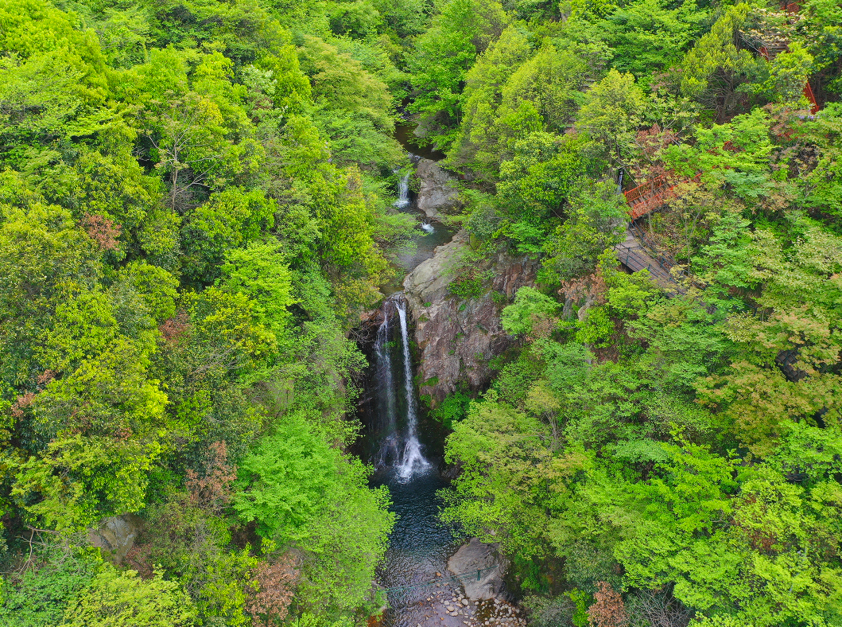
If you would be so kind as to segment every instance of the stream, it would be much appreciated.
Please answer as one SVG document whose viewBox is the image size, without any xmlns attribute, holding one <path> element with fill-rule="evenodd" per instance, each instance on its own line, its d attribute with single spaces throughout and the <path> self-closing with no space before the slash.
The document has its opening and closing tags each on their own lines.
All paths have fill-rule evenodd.
<svg viewBox="0 0 842 627">
<path fill-rule="evenodd" d="M 448 570 L 448 560 L 461 546 L 454 529 L 442 523 L 438 515 L 443 504 L 439 495 L 449 482 L 443 474 L 444 428 L 429 416 L 419 401 L 414 378 L 412 328 L 408 304 L 401 290 L 403 277 L 426 259 L 432 257 L 435 248 L 450 241 L 455 233 L 441 223 L 429 220 L 419 209 L 409 184 L 410 174 L 399 180 L 396 210 L 416 216 L 417 228 L 412 245 L 397 255 L 393 263 L 402 271 L 399 282 L 380 288 L 390 296 L 383 302 L 375 326 L 368 326 L 368 339 L 360 344 L 369 361 L 365 379 L 365 392 L 360 402 L 360 416 L 364 429 L 355 449 L 362 459 L 375 468 L 370 481 L 372 486 L 388 486 L 392 501 L 391 509 L 397 516 L 384 561 L 378 570 L 377 583 L 387 593 L 388 607 L 378 625 L 385 627 L 524 627 L 525 623 L 516 606 L 498 598 L 476 601 L 463 597 L 463 582 L 480 580 L 480 571 L 461 549 L 455 579 Z M 409 154 L 413 163 L 418 164 L 419 156 Z M 473 591 L 485 584 L 473 583 Z"/>
<path fill-rule="evenodd" d="M 448 485 L 439 472 L 442 449 L 440 427 L 420 411 L 414 383 L 406 303 L 400 293 L 388 298 L 383 307 L 384 320 L 379 326 L 372 351 L 372 362 L 369 380 L 371 400 L 365 436 L 369 459 L 375 468 L 371 485 L 388 485 L 392 499 L 392 509 L 398 516 L 385 560 L 378 573 L 378 584 L 388 590 L 389 609 L 384 617 L 383 625 L 399 627 L 442 624 L 426 602 L 432 591 L 443 592 L 444 587 L 427 584 L 444 580 L 436 575 L 446 573 L 448 557 L 458 548 L 452 530 L 440 522 L 438 513 L 441 503 L 435 491 Z"/>
<path fill-rule="evenodd" d="M 366 383 L 367 402 L 362 411 L 364 430 L 361 440 L 362 457 L 376 468 L 371 479 L 372 486 L 388 485 L 397 518 L 385 559 L 378 572 L 377 583 L 387 590 L 389 606 L 381 624 L 390 627 L 464 626 L 448 615 L 448 621 L 442 622 L 443 607 L 436 609 L 426 599 L 454 594 L 456 588 L 445 585 L 443 575 L 447 575 L 447 558 L 459 547 L 452 530 L 439 520 L 440 500 L 436 493 L 448 483 L 440 474 L 443 451 L 443 433 L 440 425 L 430 418 L 419 403 L 415 386 L 411 339 L 411 322 L 406 301 L 400 291 L 403 277 L 423 261 L 431 257 L 435 248 L 450 241 L 454 232 L 442 224 L 428 220 L 417 208 L 414 195 L 409 189 L 409 174 L 400 179 L 395 209 L 417 216 L 418 224 L 413 246 L 398 254 L 395 263 L 403 272 L 395 284 L 383 287 L 393 293 L 382 305 L 383 319 L 368 350 L 370 365 Z"/>
</svg>

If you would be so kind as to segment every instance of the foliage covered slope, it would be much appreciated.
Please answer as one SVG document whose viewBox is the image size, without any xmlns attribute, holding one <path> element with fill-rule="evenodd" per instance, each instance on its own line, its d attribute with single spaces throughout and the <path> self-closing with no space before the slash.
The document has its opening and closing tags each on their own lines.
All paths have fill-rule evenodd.
<svg viewBox="0 0 842 627">
<path fill-rule="evenodd" d="M 176 0 L 0 0 L 0 418 L 4 574 L 0 623 L 14 625 L 350 625 L 379 605 L 370 583 L 393 522 L 385 492 L 368 488 L 366 469 L 346 451 L 358 427 L 348 416 L 363 358 L 346 336 L 358 313 L 378 300 L 394 249 L 407 239 L 411 223 L 391 210 L 388 195 L 405 157 L 391 135 L 400 107 L 417 119 L 423 139 L 447 153 L 446 165 L 464 175 L 464 210 L 451 218 L 469 230 L 477 256 L 502 248 L 542 259 L 538 289 L 523 288 L 502 314 L 506 330 L 522 339 L 519 349 L 495 362 L 500 373 L 488 392 L 468 403 L 461 392 L 436 410 L 453 426 L 445 454 L 462 469 L 442 515 L 470 533 L 503 544 L 535 625 L 828 627 L 842 623 L 842 468 L 840 330 L 842 311 L 841 145 L 842 10 L 835 0 L 808 0 L 796 14 L 764 3 L 573 0 L 362 0 L 335 2 Z M 673 197 L 642 224 L 655 247 L 680 265 L 682 292 L 668 292 L 645 276 L 622 273 L 609 249 L 623 238 L 626 207 L 615 183 L 620 169 L 637 184 L 664 174 L 675 184 Z M 144 526 L 135 548 L 118 568 L 88 547 L 83 532 L 109 515 L 140 513 Z M 814 117 L 802 92 L 808 78 L 824 109 Z"/>
<path fill-rule="evenodd" d="M 448 493 L 444 517 L 489 542 L 500 542 L 512 561 L 534 625 L 654 625 L 828 626 L 842 623 L 842 340 L 842 235 L 839 151 L 842 108 L 838 103 L 840 64 L 837 42 L 840 10 L 836 3 L 808 2 L 790 13 L 773 4 L 619 3 L 476 3 L 455 1 L 437 4 L 440 14 L 415 46 L 427 66 L 422 76 L 413 75 L 422 128 L 468 181 L 461 219 L 479 255 L 505 248 L 542 259 L 538 288 L 522 288 L 501 315 L 505 329 L 522 340 L 519 349 L 494 362 L 499 372 L 490 389 L 467 405 L 461 392 L 433 411 L 453 427 L 445 454 L 462 472 Z M 629 187 L 665 175 L 673 188 L 664 205 L 638 222 L 650 249 L 675 263 L 676 281 L 670 290 L 646 276 L 623 272 L 610 248 L 624 239 L 627 207 L 616 185 L 621 170 Z M 824 108 L 813 117 L 803 91 L 808 77 Z M 475 11 L 471 29 L 447 15 Z M 759 48 L 787 43 L 768 61 Z M 431 83 L 440 68 L 450 82 Z"/>
</svg>

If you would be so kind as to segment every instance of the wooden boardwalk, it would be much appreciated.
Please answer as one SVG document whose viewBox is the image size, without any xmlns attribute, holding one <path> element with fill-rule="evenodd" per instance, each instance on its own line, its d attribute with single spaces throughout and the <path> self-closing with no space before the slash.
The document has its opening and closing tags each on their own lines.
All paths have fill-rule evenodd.
<svg viewBox="0 0 842 627">
<path fill-rule="evenodd" d="M 648 270 L 654 279 L 661 287 L 682 292 L 683 290 L 669 271 L 662 263 L 653 257 L 643 246 L 639 240 L 627 226 L 625 240 L 619 244 L 614 249 L 619 262 L 634 272 Z"/>
</svg>

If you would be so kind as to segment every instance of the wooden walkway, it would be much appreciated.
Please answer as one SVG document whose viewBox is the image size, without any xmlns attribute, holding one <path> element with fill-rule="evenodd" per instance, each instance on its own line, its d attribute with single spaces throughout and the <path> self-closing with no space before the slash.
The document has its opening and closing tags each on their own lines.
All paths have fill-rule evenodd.
<svg viewBox="0 0 842 627">
<path fill-rule="evenodd" d="M 681 293 L 685 292 L 668 270 L 675 263 L 658 253 L 656 246 L 652 241 L 647 248 L 641 240 L 648 239 L 645 234 L 633 225 L 637 219 L 658 209 L 668 202 L 674 195 L 675 183 L 670 180 L 667 175 L 662 175 L 623 193 L 627 204 L 630 222 L 627 227 L 625 240 L 614 248 L 619 262 L 634 272 L 648 270 L 657 283 L 667 289 Z M 772 61 L 777 55 L 788 50 L 788 41 L 776 39 L 760 43 L 759 54 L 768 61 Z M 820 109 L 808 79 L 803 89 L 804 94 L 811 106 L 811 114 L 815 115 Z M 788 3 L 784 0 L 781 8 L 790 13 L 800 12 L 800 7 L 797 1 Z M 723 145 L 724 149 L 735 150 L 730 141 Z M 700 172 L 694 180 L 699 181 Z"/>
<path fill-rule="evenodd" d="M 666 267 L 646 250 L 639 239 L 632 232 L 627 226 L 625 240 L 614 248 L 618 261 L 633 272 L 648 270 L 655 281 L 663 288 L 680 292 L 684 291 Z"/>
</svg>

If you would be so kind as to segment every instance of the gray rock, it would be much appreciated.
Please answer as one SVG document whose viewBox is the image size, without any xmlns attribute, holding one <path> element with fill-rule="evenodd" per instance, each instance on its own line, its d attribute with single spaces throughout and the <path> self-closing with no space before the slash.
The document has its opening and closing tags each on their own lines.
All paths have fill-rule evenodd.
<svg viewBox="0 0 842 627">
<path fill-rule="evenodd" d="M 418 208 L 429 218 L 438 218 L 440 213 L 458 205 L 458 191 L 454 185 L 455 177 L 441 167 L 434 161 L 427 159 L 420 159 L 416 167 L 416 173 L 419 179 L 420 183 L 417 199 Z"/>
<path fill-rule="evenodd" d="M 448 561 L 448 570 L 455 575 L 459 575 L 467 597 L 472 600 L 493 599 L 505 594 L 505 585 L 503 580 L 508 564 L 506 560 L 500 555 L 497 544 L 482 543 L 477 538 L 473 538 L 469 543 L 462 546 L 457 551 Z M 472 574 L 479 570 L 478 577 Z"/>
<path fill-rule="evenodd" d="M 88 529 L 88 541 L 94 546 L 108 552 L 115 563 L 120 563 L 131 549 L 139 533 L 142 519 L 134 514 L 125 514 L 104 519 L 97 530 Z"/>
<path fill-rule="evenodd" d="M 419 376 L 421 383 L 420 394 L 429 395 L 434 403 L 440 402 L 450 393 L 456 390 L 458 382 L 464 382 L 474 390 L 482 389 L 490 380 L 492 372 L 488 365 L 489 360 L 503 353 L 515 343 L 516 339 L 505 333 L 500 322 L 500 313 L 506 303 L 492 297 L 494 293 L 510 300 L 519 288 L 525 285 L 534 285 L 539 263 L 526 257 L 517 257 L 504 253 L 499 253 L 476 265 L 477 272 L 490 271 L 491 278 L 486 291 L 482 296 L 465 300 L 452 296 L 447 287 L 457 276 L 454 272 L 469 249 L 469 236 L 464 230 L 457 233 L 451 242 L 436 249 L 433 257 L 421 263 L 404 280 L 404 291 L 415 321 L 415 338 L 420 350 Z"/>
</svg>

